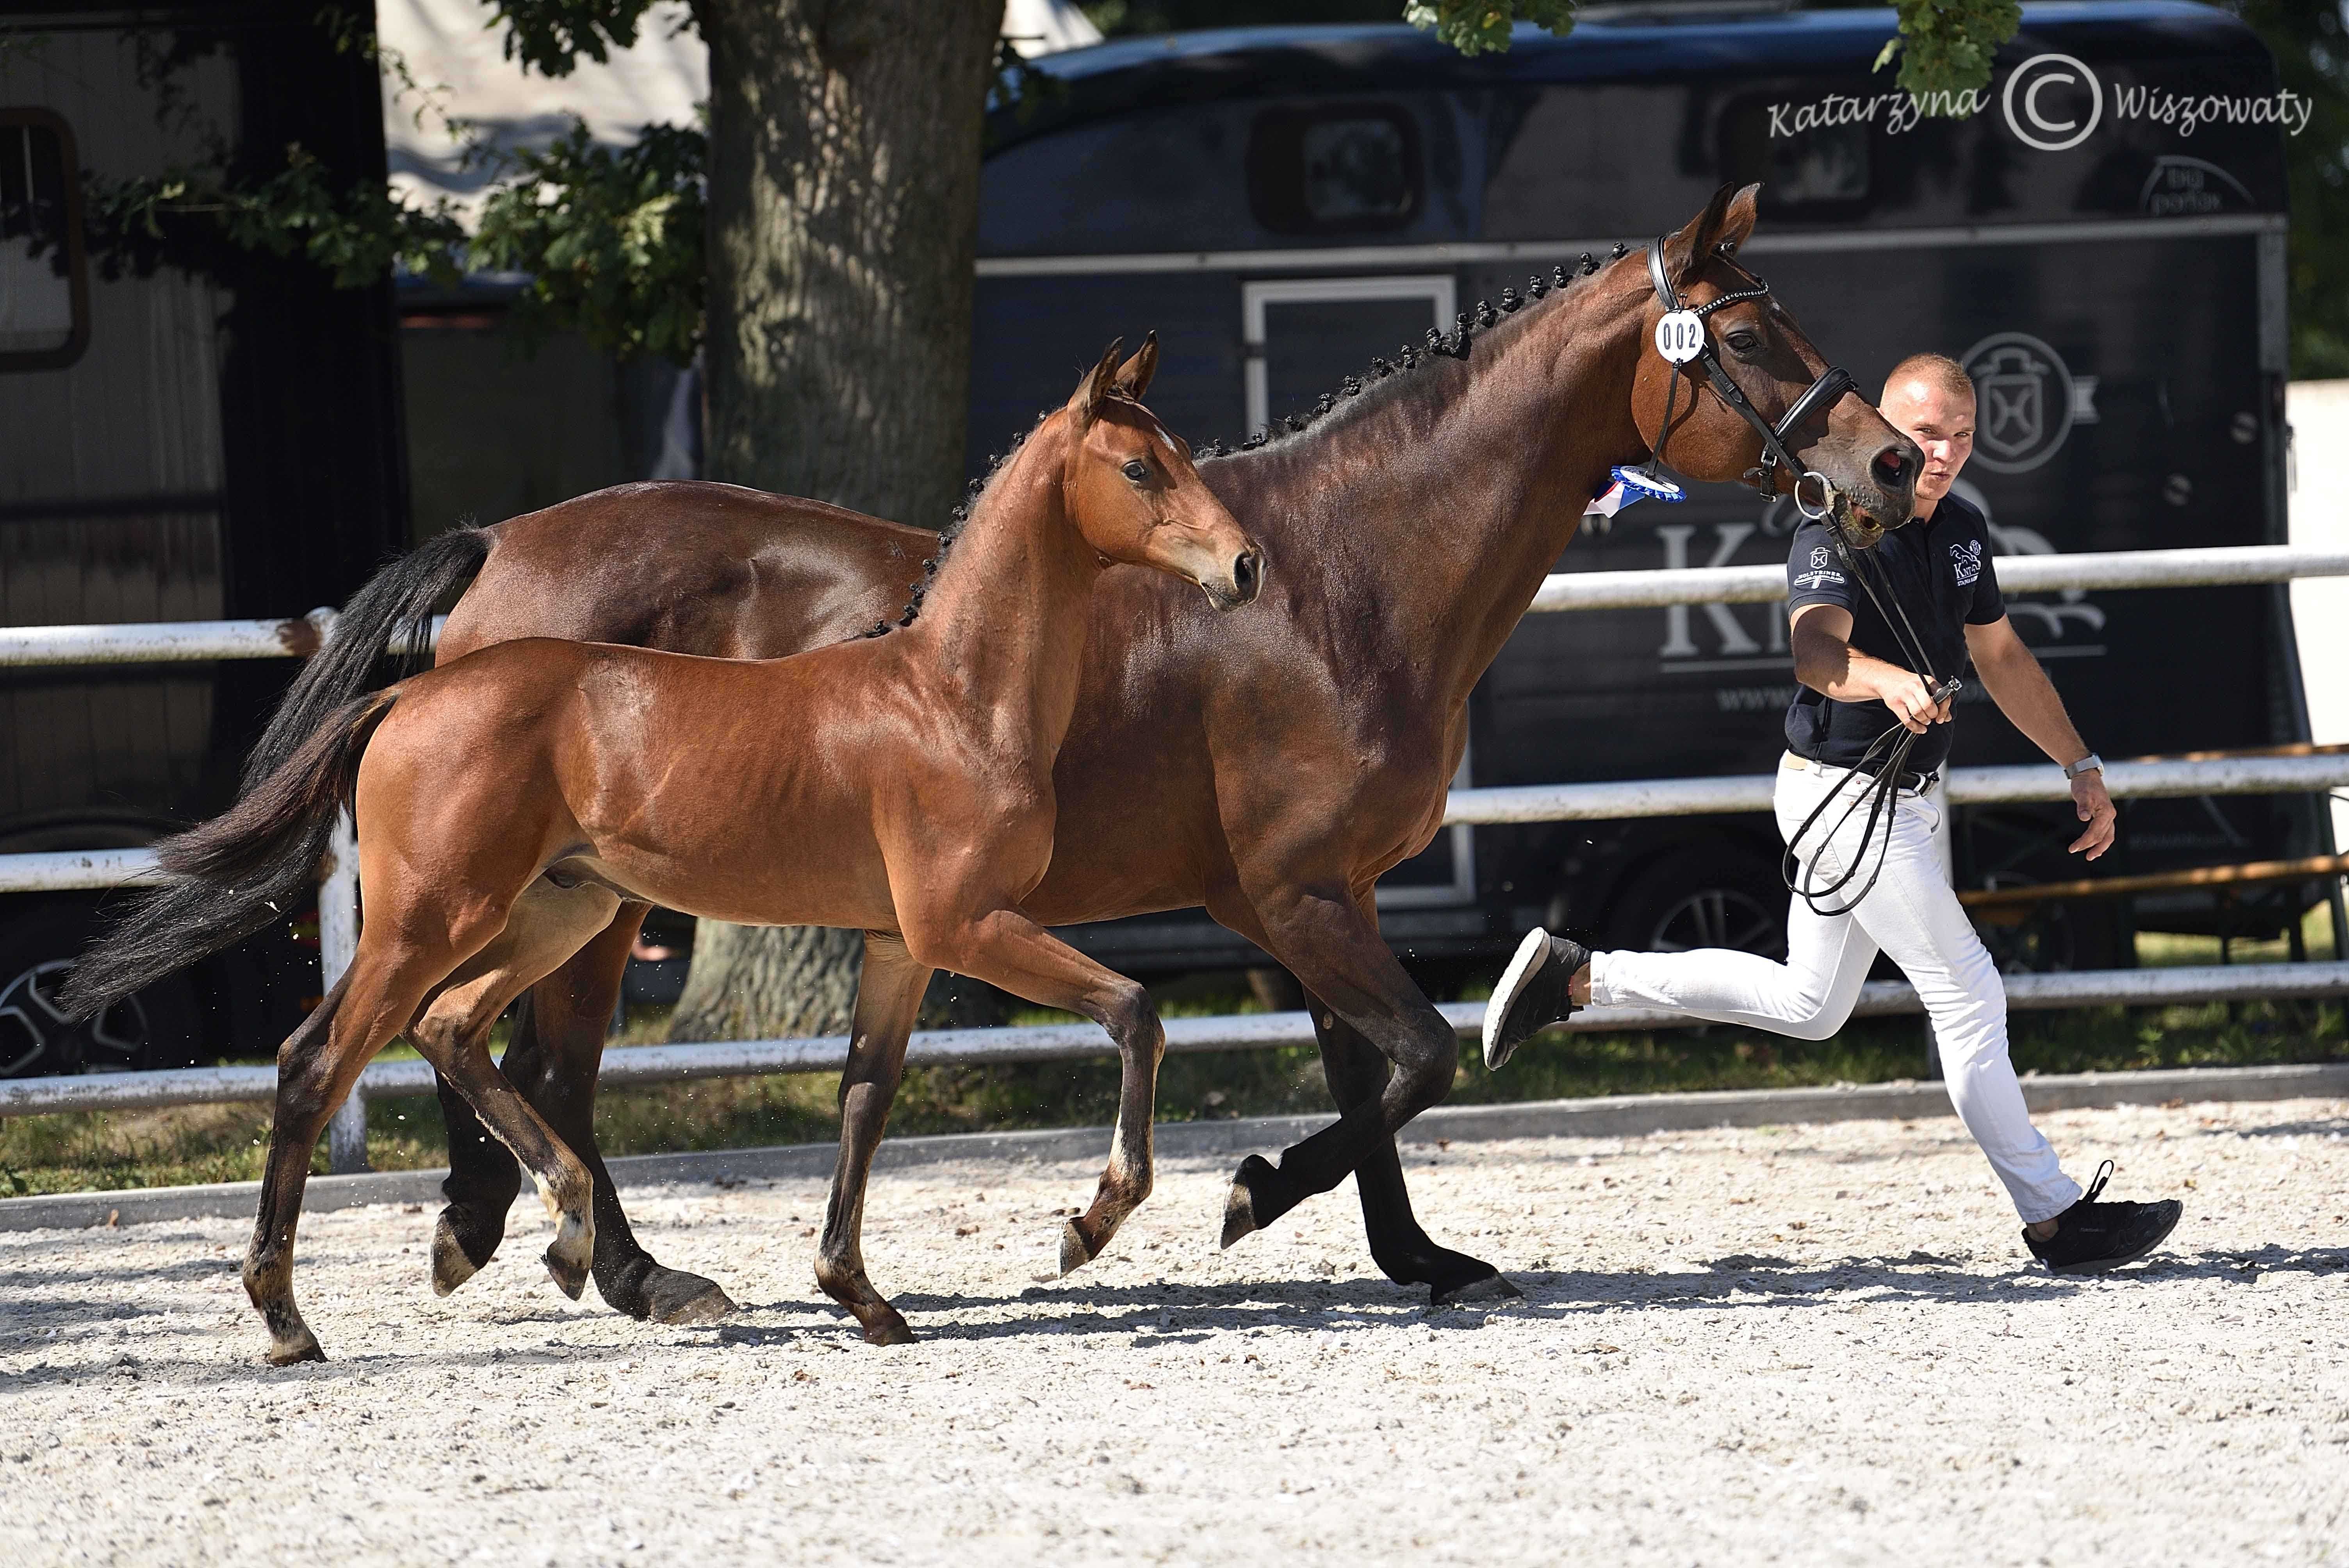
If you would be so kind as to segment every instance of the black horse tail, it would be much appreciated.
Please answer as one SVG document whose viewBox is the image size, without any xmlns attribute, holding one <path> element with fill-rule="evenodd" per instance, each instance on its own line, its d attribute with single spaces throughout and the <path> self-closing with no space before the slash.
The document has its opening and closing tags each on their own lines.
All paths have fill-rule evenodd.
<svg viewBox="0 0 2349 1568">
<path fill-rule="evenodd" d="M 77 964 L 59 999 L 62 1009 L 75 1019 L 96 1015 L 172 972 L 254 934 L 304 907 L 314 894 L 316 872 L 328 850 L 338 808 L 349 799 L 366 744 L 398 696 L 397 688 L 361 695 L 328 714 L 288 758 L 223 815 L 157 844 L 158 857 L 170 881 L 142 893 L 119 922 Z"/>
<path fill-rule="evenodd" d="M 435 537 L 387 566 L 354 594 L 336 620 L 331 635 L 296 676 L 246 762 L 239 792 L 247 796 L 279 769 L 331 716 L 362 693 L 428 665 L 430 618 L 441 602 L 477 574 L 493 549 L 494 538 L 488 529 L 462 528 Z"/>
</svg>

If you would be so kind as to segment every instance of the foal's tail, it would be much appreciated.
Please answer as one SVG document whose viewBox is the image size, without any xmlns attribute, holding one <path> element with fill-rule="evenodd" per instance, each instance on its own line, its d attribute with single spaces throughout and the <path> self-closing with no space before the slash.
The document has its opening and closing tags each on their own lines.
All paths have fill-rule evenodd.
<svg viewBox="0 0 2349 1568">
<path fill-rule="evenodd" d="M 347 702 L 376 686 L 388 662 L 404 655 L 388 672 L 396 680 L 429 664 L 428 640 L 433 611 L 447 596 L 478 574 L 495 545 L 491 529 L 463 528 L 437 536 L 390 563 L 357 592 L 336 619 L 332 634 L 296 676 L 246 762 L 240 793 L 249 795 L 274 773 Z"/>
<path fill-rule="evenodd" d="M 325 717 L 286 760 L 254 786 L 227 813 L 156 845 L 168 882 L 146 892 L 77 965 L 58 1000 L 69 1016 L 84 1018 L 116 1004 L 171 972 L 243 940 L 305 906 L 332 834 L 338 808 L 349 799 L 366 744 L 397 697 L 397 687 L 351 698 Z"/>
</svg>

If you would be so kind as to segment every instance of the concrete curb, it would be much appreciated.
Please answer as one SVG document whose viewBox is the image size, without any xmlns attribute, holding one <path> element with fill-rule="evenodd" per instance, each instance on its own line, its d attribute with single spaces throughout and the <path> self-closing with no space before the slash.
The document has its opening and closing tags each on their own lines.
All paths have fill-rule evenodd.
<svg viewBox="0 0 2349 1568">
<path fill-rule="evenodd" d="M 1404 1144 L 1555 1137 L 1634 1137 L 1665 1131 L 1949 1116 L 1951 1105 L 1940 1083 L 1902 1080 L 1885 1084 L 1824 1088 L 1661 1094 L 1438 1108 L 1414 1120 L 1401 1137 Z M 2349 1063 L 2048 1076 L 2023 1079 L 2025 1098 L 2033 1111 L 2187 1102 L 2239 1102 L 2349 1097 Z M 0 1201 L 0 1233 L 251 1216 L 259 1199 L 257 1181 L 50 1195 Z M 823 1179 L 834 1167 L 835 1146 L 820 1144 L 617 1158 L 608 1163 L 616 1184 L 631 1188 Z M 1083 1128 L 905 1138 L 884 1143 L 875 1165 L 885 1170 L 943 1162 L 1100 1161 L 1107 1154 L 1109 1129 Z M 1300 1139 L 1330 1119 L 1318 1115 L 1162 1124 L 1155 1134 L 1158 1157 L 1170 1162 L 1269 1151 Z M 306 1212 L 387 1203 L 440 1204 L 442 1170 L 311 1177 L 304 1194 Z M 535 1201 L 526 1183 L 523 1202 Z"/>
</svg>

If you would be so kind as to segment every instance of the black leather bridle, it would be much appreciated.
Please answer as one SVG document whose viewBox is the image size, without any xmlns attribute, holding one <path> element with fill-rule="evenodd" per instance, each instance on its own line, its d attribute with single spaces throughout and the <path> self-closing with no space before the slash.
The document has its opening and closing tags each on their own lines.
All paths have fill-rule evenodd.
<svg viewBox="0 0 2349 1568">
<path fill-rule="evenodd" d="M 1701 335 L 1695 359 L 1715 396 L 1758 433 L 1763 449 L 1758 465 L 1746 475 L 1764 500 L 1775 498 L 1779 468 L 1795 477 L 1795 500 L 1806 517 L 1817 519 L 1832 513 L 1836 493 L 1829 480 L 1806 469 L 1791 453 L 1786 441 L 1811 418 L 1827 408 L 1855 386 L 1851 377 L 1838 366 L 1825 370 L 1774 426 L 1759 411 L 1723 366 L 1708 332 Z M 1770 296 L 1767 283 L 1734 261 L 1725 249 L 1717 253 L 1719 260 L 1745 278 L 1751 286 L 1723 294 L 1698 307 L 1685 306 L 1669 276 L 1664 258 L 1664 238 L 1651 241 L 1646 258 L 1651 284 L 1668 312 L 1690 311 L 1701 322 L 1729 305 Z M 1665 421 L 1655 459 L 1661 464 L 1671 432 L 1671 401 L 1669 397 Z M 1816 480 L 1819 488 L 1817 510 L 1804 494 L 1803 480 Z M 1673 393 L 1682 366 L 1673 366 Z"/>
</svg>

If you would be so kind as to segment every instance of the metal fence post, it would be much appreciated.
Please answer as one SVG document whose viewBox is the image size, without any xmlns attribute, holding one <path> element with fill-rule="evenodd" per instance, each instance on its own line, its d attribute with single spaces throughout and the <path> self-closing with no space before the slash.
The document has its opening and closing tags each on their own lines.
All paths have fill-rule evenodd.
<svg viewBox="0 0 2349 1568">
<path fill-rule="evenodd" d="M 354 822 L 347 809 L 338 812 L 320 883 L 318 909 L 322 987 L 329 994 L 349 965 L 356 953 L 359 923 L 357 861 Z M 337 1174 L 368 1170 L 366 1142 L 367 1107 L 364 1088 L 355 1082 L 348 1095 L 334 1115 L 328 1131 L 329 1170 Z"/>
</svg>

